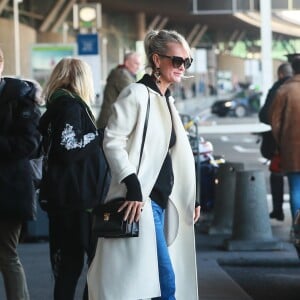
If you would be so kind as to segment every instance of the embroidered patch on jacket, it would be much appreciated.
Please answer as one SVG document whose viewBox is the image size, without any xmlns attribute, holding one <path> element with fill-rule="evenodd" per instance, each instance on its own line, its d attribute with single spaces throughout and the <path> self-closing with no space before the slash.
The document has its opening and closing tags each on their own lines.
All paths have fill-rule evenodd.
<svg viewBox="0 0 300 300">
<path fill-rule="evenodd" d="M 66 148 L 68 150 L 79 148 L 83 148 L 84 147 L 89 143 L 96 138 L 97 134 L 93 133 L 88 133 L 83 136 L 83 139 L 79 140 L 77 140 L 76 135 L 73 129 L 73 126 L 69 124 L 66 124 L 66 126 L 63 131 L 61 135 L 61 137 L 62 139 L 60 144 Z"/>
</svg>

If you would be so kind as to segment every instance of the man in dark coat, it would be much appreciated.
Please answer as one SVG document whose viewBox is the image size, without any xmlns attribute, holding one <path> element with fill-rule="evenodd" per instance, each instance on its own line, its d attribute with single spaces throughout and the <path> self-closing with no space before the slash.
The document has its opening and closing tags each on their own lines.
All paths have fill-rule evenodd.
<svg viewBox="0 0 300 300">
<path fill-rule="evenodd" d="M 287 63 L 283 63 L 278 67 L 277 71 L 277 75 L 278 79 L 273 85 L 268 92 L 265 103 L 264 104 L 259 113 L 259 120 L 264 123 L 270 125 L 268 118 L 269 109 L 274 99 L 276 92 L 285 81 L 293 76 L 293 71 L 291 66 L 290 63 L 286 62 Z"/>
<path fill-rule="evenodd" d="M 4 58 L 2 50 L 0 48 L 0 196 L 0 271 L 3 275 L 6 294 L 8 300 L 28 300 L 29 297 L 25 274 L 17 252 L 17 247 L 23 222 L 34 218 L 34 190 L 32 176 L 32 172 L 29 160 L 34 154 L 38 147 L 40 135 L 37 129 L 40 114 L 33 101 L 29 96 L 33 87 L 26 81 L 17 79 L 2 77 L 4 65 Z"/>
<path fill-rule="evenodd" d="M 283 207 L 284 183 L 284 178 L 281 170 L 276 170 L 270 167 L 270 183 L 272 198 L 273 209 L 269 216 L 282 222 L 284 219 Z M 264 104 L 259 113 L 259 120 L 266 124 L 270 124 L 268 117 L 270 107 L 275 97 L 277 91 L 293 74 L 292 66 L 288 63 L 283 63 L 278 67 L 277 71 L 277 75 L 278 79 L 273 85 L 270 89 L 267 95 L 266 100 Z M 273 166 L 276 159 L 276 155 L 278 155 L 278 151 L 275 140 L 273 136 L 271 131 L 264 133 L 263 138 L 269 139 L 265 143 L 268 147 L 272 147 L 272 156 L 267 158 L 271 160 L 271 166 Z"/>
</svg>

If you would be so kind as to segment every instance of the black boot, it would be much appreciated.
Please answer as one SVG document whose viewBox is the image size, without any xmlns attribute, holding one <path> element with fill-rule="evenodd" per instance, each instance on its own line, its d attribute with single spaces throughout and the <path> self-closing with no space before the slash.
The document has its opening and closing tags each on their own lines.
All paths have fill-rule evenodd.
<svg viewBox="0 0 300 300">
<path fill-rule="evenodd" d="M 284 219 L 284 215 L 283 211 L 272 211 L 269 215 L 269 217 L 273 219 L 277 219 L 279 221 L 283 221 Z"/>
<path fill-rule="evenodd" d="M 275 173 L 271 172 L 270 177 L 270 182 L 272 198 L 273 206 L 273 211 L 269 214 L 270 218 L 276 219 L 279 221 L 283 221 L 284 219 L 283 206 L 284 183 L 284 179 L 282 175 L 278 173 Z"/>
</svg>

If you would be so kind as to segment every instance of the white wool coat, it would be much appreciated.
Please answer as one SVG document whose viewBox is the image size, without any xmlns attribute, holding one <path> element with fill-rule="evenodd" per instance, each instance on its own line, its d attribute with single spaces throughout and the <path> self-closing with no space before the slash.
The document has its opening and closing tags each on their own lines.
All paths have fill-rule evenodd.
<svg viewBox="0 0 300 300">
<path fill-rule="evenodd" d="M 172 127 L 172 121 L 176 134 L 176 144 L 170 149 L 174 176 L 174 184 L 166 211 L 165 224 L 166 237 L 169 251 L 176 278 L 176 300 L 198 300 L 195 246 L 193 216 L 195 205 L 195 167 L 193 155 L 189 142 L 178 113 L 174 105 L 174 99 L 170 96 L 170 104 L 172 119 L 165 98 L 155 91 L 149 88 L 150 102 L 150 111 L 144 149 L 138 177 L 141 185 L 145 205 L 140 220 L 140 234 L 138 238 L 118 239 L 98 239 L 96 253 L 88 271 L 88 288 L 90 300 L 132 300 L 153 298 L 160 296 L 156 246 L 155 230 L 151 205 L 149 195 L 155 183 L 168 150 Z M 105 132 L 104 143 L 104 148 L 112 173 L 112 182 L 108 193 L 107 200 L 126 194 L 126 187 L 121 181 L 127 176 L 137 171 L 148 98 L 147 88 L 142 83 L 133 83 L 123 90 L 114 105 L 112 114 Z"/>
</svg>

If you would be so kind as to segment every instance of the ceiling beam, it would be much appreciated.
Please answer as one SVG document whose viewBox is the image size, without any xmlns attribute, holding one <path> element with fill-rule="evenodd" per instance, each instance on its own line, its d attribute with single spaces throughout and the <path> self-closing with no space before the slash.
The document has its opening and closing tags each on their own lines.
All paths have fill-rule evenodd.
<svg viewBox="0 0 300 300">
<path fill-rule="evenodd" d="M 236 38 L 237 38 L 239 34 L 239 30 L 235 29 L 230 36 L 227 42 L 226 41 L 225 51 L 227 50 L 231 51 L 229 50 L 232 50 L 236 42 Z"/>
<path fill-rule="evenodd" d="M 147 31 L 154 30 L 152 29 L 156 28 L 157 24 L 160 22 L 161 18 L 162 17 L 158 15 L 154 17 L 154 18 L 148 26 L 147 29 Z"/>
<path fill-rule="evenodd" d="M 228 43 L 233 42 L 234 42 L 239 33 L 239 30 L 234 30 L 229 38 Z"/>
<path fill-rule="evenodd" d="M 273 18 L 272 17 L 271 24 L 271 28 L 273 32 L 281 33 L 281 34 L 293 36 L 298 37 L 300 37 L 299 25 L 294 24 L 278 20 L 279 19 Z M 260 14 L 256 13 L 237 13 L 233 15 L 235 16 L 235 17 L 258 28 L 260 28 L 261 24 L 261 18 Z"/>
<path fill-rule="evenodd" d="M 44 20 L 39 28 L 40 33 L 41 32 L 45 32 L 48 31 L 50 26 L 54 21 L 59 12 L 62 8 L 64 4 L 65 0 L 58 0 L 52 8 L 50 12 Z"/>
<path fill-rule="evenodd" d="M 236 43 L 237 42 L 241 40 L 245 37 L 246 33 L 244 30 L 240 32 L 236 39 Z"/>
<path fill-rule="evenodd" d="M 184 13 L 189 15 L 190 11 L 187 2 L 191 0 L 166 0 L 137 0 L 100 0 L 102 1 L 89 0 L 89 2 L 101 2 L 103 10 L 108 11 L 119 11 L 120 13 L 125 12 L 130 12 L 145 11 L 149 15 L 155 14 L 172 15 L 180 15 Z"/>
<path fill-rule="evenodd" d="M 198 46 L 196 45 L 198 44 L 205 33 L 207 31 L 208 27 L 207 25 L 203 25 L 202 27 L 197 34 L 190 44 L 191 48 Z"/>
<path fill-rule="evenodd" d="M 195 24 L 197 25 L 194 25 L 191 31 L 188 35 L 187 38 L 187 42 L 190 44 L 198 31 L 200 28 L 201 27 L 200 24 Z"/>
<path fill-rule="evenodd" d="M 165 26 L 167 23 L 169 19 L 166 17 L 164 17 L 159 23 L 155 29 L 158 30 L 162 30 Z"/>
<path fill-rule="evenodd" d="M 61 27 L 63 23 L 67 18 L 68 14 L 72 11 L 73 7 L 74 3 L 75 5 L 76 0 L 69 0 L 67 4 L 64 8 L 61 14 L 58 18 L 54 24 L 51 29 L 51 32 L 57 32 L 59 28 L 60 27 Z"/>
</svg>

